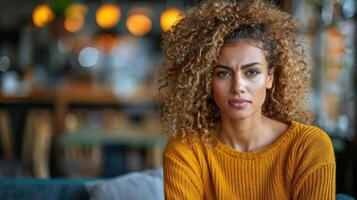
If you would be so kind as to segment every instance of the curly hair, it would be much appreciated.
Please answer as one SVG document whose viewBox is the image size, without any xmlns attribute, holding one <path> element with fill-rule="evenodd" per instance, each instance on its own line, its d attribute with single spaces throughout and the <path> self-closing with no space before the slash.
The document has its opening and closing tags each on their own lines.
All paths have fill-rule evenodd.
<svg viewBox="0 0 357 200">
<path fill-rule="evenodd" d="M 164 103 L 162 121 L 164 133 L 170 136 L 181 136 L 185 139 L 187 133 L 198 134 L 203 139 L 209 138 L 218 123 L 217 114 L 218 108 L 212 97 L 212 73 L 220 52 L 224 44 L 241 39 L 251 39 L 263 44 L 263 48 L 267 53 L 267 60 L 270 66 L 275 66 L 273 87 L 267 91 L 266 99 L 262 107 L 262 115 L 281 121 L 294 120 L 306 123 L 310 122 L 310 114 L 303 105 L 308 101 L 309 71 L 302 46 L 296 39 L 297 23 L 293 17 L 277 8 L 273 4 L 260 0 L 225 1 L 208 1 L 188 10 L 180 21 L 176 23 L 173 29 L 163 34 L 162 46 L 164 59 L 160 72 L 159 86 L 160 90 L 160 96 Z"/>
</svg>

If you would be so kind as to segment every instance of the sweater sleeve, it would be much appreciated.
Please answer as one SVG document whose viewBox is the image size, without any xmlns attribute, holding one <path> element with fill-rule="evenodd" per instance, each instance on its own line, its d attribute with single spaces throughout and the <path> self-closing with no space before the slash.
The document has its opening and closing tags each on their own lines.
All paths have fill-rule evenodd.
<svg viewBox="0 0 357 200">
<path fill-rule="evenodd" d="M 203 191 L 202 180 L 200 176 L 199 167 L 197 160 L 193 154 L 192 150 L 188 146 L 183 144 L 177 139 L 172 139 L 165 148 L 163 160 L 164 176 L 164 183 L 165 199 L 172 200 L 181 199 L 192 200 L 196 200 L 203 199 Z"/>
<path fill-rule="evenodd" d="M 298 195 L 298 199 L 305 200 L 318 200 L 322 199 L 327 200 L 334 200 L 335 198 L 335 189 L 336 185 L 335 184 L 335 165 L 331 164 L 327 165 L 325 165 L 319 168 L 313 172 L 307 177 L 302 186 Z"/>
<path fill-rule="evenodd" d="M 299 149 L 300 155 L 298 159 L 298 168 L 295 174 L 294 189 L 293 193 L 294 199 L 303 200 L 316 200 L 320 199 L 333 200 L 335 199 L 335 189 L 336 185 L 335 181 L 336 167 L 333 147 L 330 139 L 326 133 L 320 129 L 315 127 L 311 127 L 306 130 L 307 136 Z"/>
</svg>

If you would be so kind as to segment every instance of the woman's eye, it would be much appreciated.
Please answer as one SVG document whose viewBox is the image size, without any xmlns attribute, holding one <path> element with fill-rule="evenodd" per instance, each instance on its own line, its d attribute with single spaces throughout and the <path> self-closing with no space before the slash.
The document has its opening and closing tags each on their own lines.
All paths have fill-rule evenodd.
<svg viewBox="0 0 357 200">
<path fill-rule="evenodd" d="M 230 77 L 231 76 L 231 72 L 225 71 L 220 71 L 215 74 L 219 77 Z"/>
<path fill-rule="evenodd" d="M 248 71 L 245 73 L 247 77 L 254 77 L 258 75 L 260 73 L 258 71 L 250 70 L 252 71 Z"/>
</svg>

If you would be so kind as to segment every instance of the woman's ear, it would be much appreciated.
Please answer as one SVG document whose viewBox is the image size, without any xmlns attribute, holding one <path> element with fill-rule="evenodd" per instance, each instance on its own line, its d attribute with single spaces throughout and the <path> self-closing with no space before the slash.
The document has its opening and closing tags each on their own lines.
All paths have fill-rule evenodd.
<svg viewBox="0 0 357 200">
<path fill-rule="evenodd" d="M 274 77 L 275 67 L 272 67 L 268 69 L 268 73 L 267 84 L 267 89 L 271 89 L 273 85 Z"/>
</svg>

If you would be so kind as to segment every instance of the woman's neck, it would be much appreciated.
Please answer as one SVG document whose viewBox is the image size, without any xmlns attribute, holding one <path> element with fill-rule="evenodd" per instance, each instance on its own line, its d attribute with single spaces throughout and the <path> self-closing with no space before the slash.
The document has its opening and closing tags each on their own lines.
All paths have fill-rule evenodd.
<svg viewBox="0 0 357 200">
<path fill-rule="evenodd" d="M 255 117 L 245 118 L 247 119 L 234 120 L 221 116 L 221 120 L 220 125 L 218 131 L 218 136 L 222 141 L 224 143 L 239 151 L 245 152 L 254 151 L 258 151 L 263 146 L 267 136 L 266 133 L 270 131 L 267 129 L 266 122 L 267 118 L 263 115 L 259 115 Z"/>
</svg>

